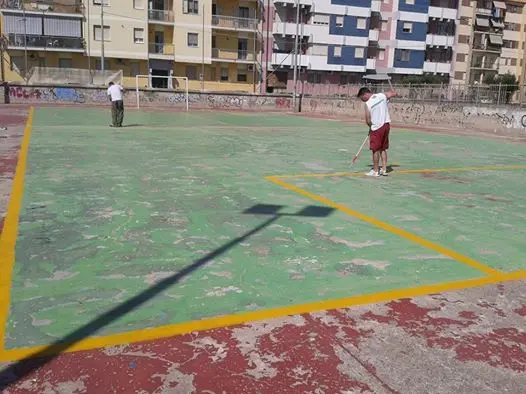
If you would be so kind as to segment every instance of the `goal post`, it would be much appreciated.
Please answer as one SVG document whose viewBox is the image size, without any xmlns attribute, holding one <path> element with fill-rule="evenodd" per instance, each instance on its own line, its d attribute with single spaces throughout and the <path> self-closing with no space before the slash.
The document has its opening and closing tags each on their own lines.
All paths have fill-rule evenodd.
<svg viewBox="0 0 526 394">
<path fill-rule="evenodd" d="M 180 93 L 184 93 L 184 99 L 186 111 L 190 110 L 189 109 L 189 86 L 187 77 L 171 76 L 145 75 L 136 75 L 136 84 L 135 88 L 136 92 L 136 103 L 138 110 L 140 107 L 140 88 L 152 89 L 152 79 L 161 80 L 165 86 L 157 89 L 169 92 Z"/>
</svg>

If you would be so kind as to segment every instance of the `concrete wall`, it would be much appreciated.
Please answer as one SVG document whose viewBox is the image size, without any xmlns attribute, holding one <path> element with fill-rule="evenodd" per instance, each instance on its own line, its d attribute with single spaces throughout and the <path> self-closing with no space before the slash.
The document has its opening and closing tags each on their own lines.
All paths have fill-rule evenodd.
<svg viewBox="0 0 526 394">
<path fill-rule="evenodd" d="M 526 133 L 526 109 L 514 106 L 478 106 L 469 104 L 410 102 L 394 102 L 389 105 L 393 123 L 435 128 L 460 129 L 474 132 L 479 131 L 505 133 L 512 131 Z M 106 89 L 81 87 L 47 87 L 12 85 L 9 88 L 9 102 L 17 104 L 78 104 L 107 105 Z M 261 95 L 222 93 L 196 93 L 189 94 L 190 108 L 237 109 L 263 111 L 279 111 L 288 112 L 292 111 L 292 98 L 288 95 Z M 363 104 L 354 98 L 348 99 L 303 97 L 301 101 L 301 109 L 304 114 L 331 116 L 363 121 Z M 140 95 L 140 103 L 142 107 L 155 107 L 170 106 L 183 108 L 185 103 L 183 94 L 159 90 L 141 90 Z M 136 94 L 134 90 L 128 90 L 125 96 L 125 102 L 128 107 L 136 106 Z M 4 97 L 0 86 L 0 103 Z"/>
<path fill-rule="evenodd" d="M 83 104 L 100 105 L 109 104 L 105 89 L 100 88 L 78 87 L 65 86 L 61 87 L 9 85 L 9 103 L 14 104 Z M 290 96 L 286 95 L 280 96 L 276 95 L 268 96 L 246 94 L 196 93 L 189 93 L 190 108 L 221 108 L 272 111 L 290 111 L 292 101 Z M 140 90 L 140 106 L 145 107 L 155 107 L 170 106 L 184 108 L 185 100 L 184 94 L 159 90 Z M 129 107 L 136 107 L 136 90 L 128 90 L 125 94 L 125 105 Z M 4 96 L 0 96 L 1 103 Z"/>
</svg>

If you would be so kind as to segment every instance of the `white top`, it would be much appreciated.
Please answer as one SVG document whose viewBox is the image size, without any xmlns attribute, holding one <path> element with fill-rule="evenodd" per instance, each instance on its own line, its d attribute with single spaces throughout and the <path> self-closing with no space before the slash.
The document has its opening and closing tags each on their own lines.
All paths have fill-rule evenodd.
<svg viewBox="0 0 526 394">
<path fill-rule="evenodd" d="M 372 95 L 366 102 L 366 105 L 370 113 L 371 117 L 371 124 L 372 122 L 371 130 L 373 131 L 377 130 L 382 127 L 386 123 L 390 123 L 391 121 L 388 109 L 388 101 L 386 95 L 382 93 Z"/>
<path fill-rule="evenodd" d="M 123 100 L 123 89 L 120 85 L 116 84 L 114 84 L 108 88 L 107 93 L 111 97 L 111 101 L 118 101 Z"/>
</svg>

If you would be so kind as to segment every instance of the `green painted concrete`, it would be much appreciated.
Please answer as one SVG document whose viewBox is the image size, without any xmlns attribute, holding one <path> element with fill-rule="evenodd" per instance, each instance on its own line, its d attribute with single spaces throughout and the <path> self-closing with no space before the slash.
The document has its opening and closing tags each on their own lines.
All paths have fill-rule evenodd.
<svg viewBox="0 0 526 394">
<path fill-rule="evenodd" d="M 242 213 L 255 204 L 284 205 L 283 213 L 296 213 L 313 202 L 262 179 L 266 175 L 347 170 L 352 155 L 363 140 L 363 127 L 328 121 L 281 115 L 210 113 L 154 113 L 126 112 L 124 123 L 138 125 L 117 130 L 108 129 L 109 112 L 97 109 L 57 108 L 36 110 L 21 217 L 6 346 L 10 348 L 53 342 L 103 313 L 264 222 L 270 217 Z M 105 327 L 97 335 L 250 310 L 280 306 L 480 276 L 479 272 L 393 235 L 337 212 L 325 218 L 301 217 L 280 217 L 276 222 L 195 271 L 142 306 Z M 519 217 L 513 217 L 513 212 L 524 212 L 523 172 L 453 175 L 469 183 L 457 182 L 448 177 L 436 179 L 413 175 L 379 179 L 336 179 L 296 180 L 298 185 L 444 244 L 486 262 L 490 253 L 499 253 L 491 265 L 505 269 L 524 268 L 524 248 L 516 242 L 524 236 Z M 526 146 L 486 140 L 394 131 L 392 141 L 392 158 L 406 168 L 526 163 Z M 474 208 L 457 208 L 463 201 L 446 193 L 463 193 L 472 192 Z M 362 171 L 369 162 L 365 152 L 358 166 Z M 488 201 L 489 194 L 513 201 Z M 463 243 L 455 240 L 458 235 L 470 238 Z"/>
</svg>

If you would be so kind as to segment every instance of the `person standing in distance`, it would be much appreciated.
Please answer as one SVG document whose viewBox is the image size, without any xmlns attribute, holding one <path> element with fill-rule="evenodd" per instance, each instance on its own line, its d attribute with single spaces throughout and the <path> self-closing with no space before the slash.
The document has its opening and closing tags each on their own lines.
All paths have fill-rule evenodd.
<svg viewBox="0 0 526 394">
<path fill-rule="evenodd" d="M 390 117 L 388 108 L 388 104 L 391 98 L 396 97 L 397 93 L 392 89 L 385 93 L 380 93 L 374 94 L 366 87 L 362 87 L 359 91 L 357 97 L 361 99 L 365 104 L 365 121 L 369 128 L 369 132 L 370 150 L 372 151 L 373 165 L 373 169 L 365 175 L 376 177 L 383 175 L 387 177 L 387 151 L 389 147 Z M 380 157 L 382 161 L 382 169 L 379 168 Z"/>
<path fill-rule="evenodd" d="M 110 82 L 108 87 L 107 94 L 112 104 L 112 123 L 109 127 L 122 127 L 123 117 L 124 119 L 124 113 L 123 94 L 124 90 L 121 85 Z"/>
</svg>

